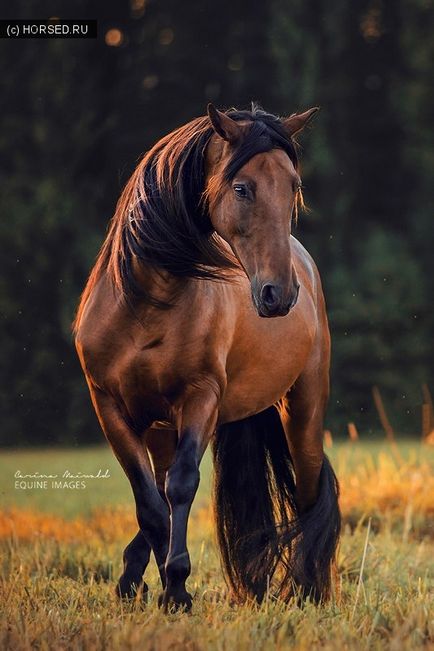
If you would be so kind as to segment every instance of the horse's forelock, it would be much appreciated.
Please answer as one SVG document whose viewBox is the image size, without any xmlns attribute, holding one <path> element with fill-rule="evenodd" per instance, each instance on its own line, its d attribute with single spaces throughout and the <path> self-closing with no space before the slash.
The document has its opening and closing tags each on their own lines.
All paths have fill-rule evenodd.
<svg viewBox="0 0 434 651">
<path fill-rule="evenodd" d="M 244 136 L 225 164 L 219 171 L 218 175 L 213 177 L 205 193 L 204 202 L 212 208 L 217 202 L 226 185 L 232 180 L 240 169 L 254 156 L 278 148 L 285 151 L 297 170 L 299 166 L 295 141 L 287 133 L 281 120 L 277 116 L 265 112 L 258 105 L 253 105 L 251 111 L 238 111 L 232 108 L 226 113 L 237 122 L 246 122 Z"/>
<path fill-rule="evenodd" d="M 295 142 L 286 132 L 283 123 L 277 116 L 267 113 L 256 105 L 252 105 L 252 111 L 237 111 L 232 108 L 227 114 L 236 121 L 251 121 L 251 126 L 229 160 L 223 173 L 227 180 L 231 180 L 241 167 L 245 165 L 254 155 L 272 150 L 278 148 L 283 149 L 287 154 L 297 170 L 298 164 L 298 159 Z"/>
</svg>

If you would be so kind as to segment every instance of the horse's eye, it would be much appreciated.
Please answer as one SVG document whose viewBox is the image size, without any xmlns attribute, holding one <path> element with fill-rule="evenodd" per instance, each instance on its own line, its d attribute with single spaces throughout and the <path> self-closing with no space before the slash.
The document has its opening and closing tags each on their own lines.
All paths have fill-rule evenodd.
<svg viewBox="0 0 434 651">
<path fill-rule="evenodd" d="M 246 198 L 247 196 L 247 190 L 246 186 L 239 184 L 235 184 L 233 187 L 234 192 L 238 198 Z"/>
</svg>

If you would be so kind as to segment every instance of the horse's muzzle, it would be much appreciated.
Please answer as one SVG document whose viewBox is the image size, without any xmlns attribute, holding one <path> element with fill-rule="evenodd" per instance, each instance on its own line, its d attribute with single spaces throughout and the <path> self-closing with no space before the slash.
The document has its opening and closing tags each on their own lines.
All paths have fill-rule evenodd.
<svg viewBox="0 0 434 651">
<path fill-rule="evenodd" d="M 281 316 L 286 316 L 292 308 L 296 305 L 298 298 L 300 286 L 298 281 L 292 292 L 289 300 L 284 298 L 282 286 L 270 283 L 264 283 L 258 295 L 255 296 L 256 293 L 252 287 L 253 300 L 259 316 L 267 318 Z"/>
</svg>

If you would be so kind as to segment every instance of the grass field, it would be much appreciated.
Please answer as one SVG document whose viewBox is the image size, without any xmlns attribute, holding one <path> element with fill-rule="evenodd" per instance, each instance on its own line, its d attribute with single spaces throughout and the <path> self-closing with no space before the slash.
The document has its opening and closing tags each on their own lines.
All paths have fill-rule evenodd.
<svg viewBox="0 0 434 651">
<path fill-rule="evenodd" d="M 303 649 L 434 649 L 434 449 L 405 442 L 394 449 L 384 444 L 345 443 L 328 450 L 341 483 L 344 528 L 339 554 L 341 599 L 320 608 L 308 603 L 301 609 L 294 604 L 285 605 L 270 598 L 260 606 L 232 607 L 228 601 L 215 546 L 209 494 L 211 467 L 209 456 L 203 461 L 201 485 L 190 520 L 189 543 L 193 566 L 188 589 L 196 595 L 192 613 L 164 616 L 155 604 L 159 590 L 155 565 L 148 568 L 147 581 L 151 589 L 151 601 L 144 610 L 139 603 L 124 605 L 114 598 L 114 584 L 121 571 L 122 549 L 136 532 L 133 501 L 127 481 L 109 449 L 38 451 L 2 451 L 0 462 L 0 536 L 1 558 L 0 593 L 0 650 L 42 649 L 70 650 L 137 649 L 164 651 Z M 86 488 L 52 488 L 50 478 L 47 488 L 15 488 L 16 474 L 95 474 L 100 469 L 111 477 L 85 480 Z"/>
</svg>

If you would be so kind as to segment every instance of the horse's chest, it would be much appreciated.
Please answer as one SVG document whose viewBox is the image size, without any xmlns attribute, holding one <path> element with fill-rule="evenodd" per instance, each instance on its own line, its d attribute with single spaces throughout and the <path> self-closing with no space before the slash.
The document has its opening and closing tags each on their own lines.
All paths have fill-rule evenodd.
<svg viewBox="0 0 434 651">
<path fill-rule="evenodd" d="M 221 404 L 220 413 L 222 421 L 238 420 L 265 408 L 283 396 L 303 369 L 313 341 L 305 318 L 296 316 L 305 312 L 296 308 L 292 317 L 276 320 L 265 320 L 255 316 L 249 302 L 245 319 L 238 320 L 236 329 L 228 309 L 212 317 L 192 309 L 184 320 L 172 313 L 165 327 L 124 331 L 121 339 L 111 350 L 116 353 L 106 367 L 108 382 L 113 393 L 119 393 L 130 414 L 148 415 L 155 420 L 170 420 L 184 396 L 205 380 L 225 379 L 226 387 Z"/>
<path fill-rule="evenodd" d="M 230 352 L 227 362 L 227 386 L 221 410 L 221 422 L 239 420 L 268 407 L 286 394 L 305 367 L 311 353 L 315 332 L 315 328 L 309 328 L 304 320 L 295 315 L 283 319 L 277 323 L 270 323 L 267 329 L 267 322 L 262 322 L 259 329 L 245 332 L 245 337 L 238 339 Z"/>
<path fill-rule="evenodd" d="M 119 370 L 119 380 L 123 396 L 133 397 L 152 412 L 155 417 L 167 417 L 172 406 L 178 402 L 187 389 L 203 376 L 214 373 L 213 352 L 207 348 L 202 337 L 192 338 L 185 336 L 170 340 L 162 338 L 158 345 L 150 347 L 144 347 L 134 351 L 124 359 Z"/>
</svg>

